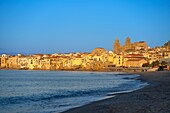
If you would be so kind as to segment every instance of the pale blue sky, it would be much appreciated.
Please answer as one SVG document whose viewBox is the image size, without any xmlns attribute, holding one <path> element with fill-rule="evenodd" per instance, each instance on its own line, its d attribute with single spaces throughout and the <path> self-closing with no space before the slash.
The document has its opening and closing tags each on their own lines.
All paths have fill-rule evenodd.
<svg viewBox="0 0 170 113">
<path fill-rule="evenodd" d="M 131 36 L 131 42 L 139 41 L 143 40 L 147 42 L 149 46 L 153 47 L 157 45 L 159 46 L 170 40 L 170 0 L 0 0 L 0 38 L 1 42 L 0 47 L 0 53 L 22 53 L 26 54 L 41 53 L 52 53 L 83 52 L 90 52 L 96 47 L 102 47 L 108 50 L 113 50 L 113 43 L 116 37 L 118 37 L 122 45 L 124 44 L 126 37 Z"/>
</svg>

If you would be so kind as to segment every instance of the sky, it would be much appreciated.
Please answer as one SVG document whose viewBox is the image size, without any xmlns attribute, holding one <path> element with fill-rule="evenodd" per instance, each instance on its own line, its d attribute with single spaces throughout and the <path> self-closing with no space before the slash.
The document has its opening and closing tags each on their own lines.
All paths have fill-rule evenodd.
<svg viewBox="0 0 170 113">
<path fill-rule="evenodd" d="M 170 0 L 0 0 L 0 53 L 9 53 L 13 54 L 20 53 L 24 54 L 47 53 L 49 54 L 54 53 L 85 52 L 91 52 L 94 48 L 99 47 L 105 48 L 107 50 L 113 50 L 113 44 L 117 36 L 122 46 L 129 35 L 132 43 L 139 41 L 146 41 L 150 47 L 158 46 L 162 45 L 170 39 Z"/>
</svg>

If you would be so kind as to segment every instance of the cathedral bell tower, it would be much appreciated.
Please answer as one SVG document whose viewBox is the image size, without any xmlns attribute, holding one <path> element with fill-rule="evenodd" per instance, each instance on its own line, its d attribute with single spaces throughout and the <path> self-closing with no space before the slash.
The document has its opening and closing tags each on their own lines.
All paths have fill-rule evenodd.
<svg viewBox="0 0 170 113">
<path fill-rule="evenodd" d="M 115 53 L 119 53 L 121 48 L 120 42 L 119 41 L 117 37 L 114 43 L 113 53 L 114 52 Z"/>
</svg>

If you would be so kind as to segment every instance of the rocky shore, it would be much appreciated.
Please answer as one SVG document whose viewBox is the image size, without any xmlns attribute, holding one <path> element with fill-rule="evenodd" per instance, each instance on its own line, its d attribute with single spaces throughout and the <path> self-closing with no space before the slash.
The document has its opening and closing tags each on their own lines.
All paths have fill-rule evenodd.
<svg viewBox="0 0 170 113">
<path fill-rule="evenodd" d="M 170 113 L 170 71 L 165 71 L 161 72 L 151 72 L 137 73 L 141 75 L 138 79 L 140 79 L 148 82 L 150 85 L 144 88 L 130 93 L 120 94 L 112 98 L 107 99 L 91 103 L 87 105 L 71 109 L 67 111 L 63 112 L 64 113 Z"/>
</svg>

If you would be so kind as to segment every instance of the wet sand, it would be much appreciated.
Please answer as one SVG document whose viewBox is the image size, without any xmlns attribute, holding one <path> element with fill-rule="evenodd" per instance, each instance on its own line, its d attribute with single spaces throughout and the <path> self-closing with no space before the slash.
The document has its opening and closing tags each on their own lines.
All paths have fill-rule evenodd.
<svg viewBox="0 0 170 113">
<path fill-rule="evenodd" d="M 144 88 L 134 91 L 130 93 L 120 94 L 112 98 L 107 99 L 91 103 L 90 104 L 75 108 L 69 110 L 62 113 L 170 113 L 170 71 L 164 71 L 162 72 L 155 72 L 137 73 L 141 75 L 139 78 L 141 80 L 149 82 L 150 85 Z"/>
</svg>

